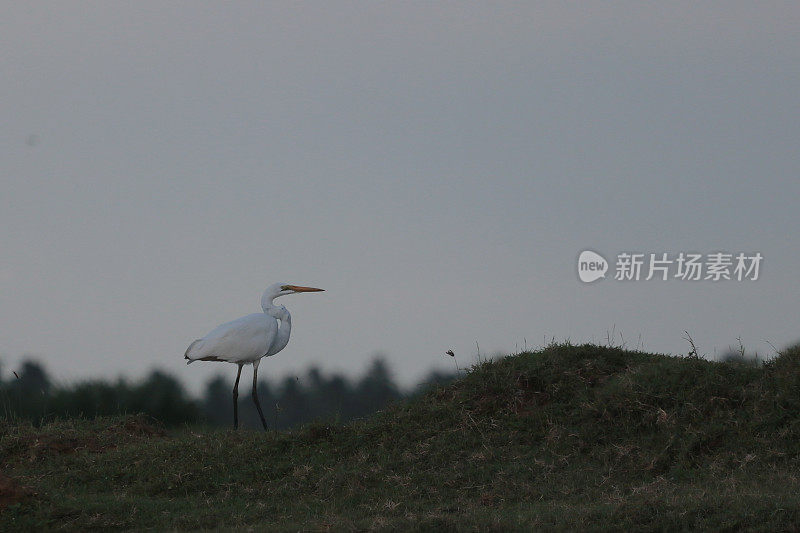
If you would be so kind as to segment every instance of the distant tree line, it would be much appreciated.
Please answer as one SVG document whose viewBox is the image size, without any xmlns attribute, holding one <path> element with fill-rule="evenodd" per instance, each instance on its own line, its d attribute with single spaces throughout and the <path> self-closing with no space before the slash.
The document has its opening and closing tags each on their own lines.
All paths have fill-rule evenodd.
<svg viewBox="0 0 800 533">
<path fill-rule="evenodd" d="M 87 417 L 144 413 L 170 426 L 190 424 L 225 426 L 232 424 L 232 380 L 219 376 L 207 382 L 202 398 L 191 398 L 178 379 L 157 369 L 141 381 L 133 382 L 123 379 L 114 381 L 92 380 L 66 385 L 54 384 L 40 363 L 28 359 L 16 372 L 0 371 L 0 417 L 10 420 L 28 420 L 35 424 L 56 418 Z M 396 385 L 386 361 L 376 357 L 361 378 L 351 380 L 339 374 L 324 375 L 318 368 L 310 368 L 303 377 L 287 376 L 275 383 L 259 381 L 259 396 L 270 428 L 284 429 L 315 420 L 339 423 L 368 415 L 403 397 L 413 394 L 432 383 L 445 383 L 455 378 L 454 374 L 433 372 L 413 390 L 404 392 Z M 239 407 L 240 424 L 246 427 L 261 428 L 259 419 L 250 397 L 250 382 L 245 380 L 240 384 Z"/>
</svg>

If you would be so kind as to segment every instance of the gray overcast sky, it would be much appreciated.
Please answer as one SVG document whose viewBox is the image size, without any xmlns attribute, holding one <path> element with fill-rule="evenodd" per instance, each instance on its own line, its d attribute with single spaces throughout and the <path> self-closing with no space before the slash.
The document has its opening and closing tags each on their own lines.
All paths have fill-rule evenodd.
<svg viewBox="0 0 800 533">
<path fill-rule="evenodd" d="M 800 209 L 800 8 L 796 2 L 519 3 L 413 2 L 172 3 L 156 2 L 35 3 L 3 1 L 0 35 L 0 354 L 6 374 L 26 352 L 38 355 L 57 380 L 67 381 L 92 376 L 141 376 L 155 366 L 180 375 L 194 390 L 215 372 L 232 376 L 234 366 L 206 363 L 184 367 L 185 346 L 217 324 L 258 310 L 261 291 L 274 280 L 324 287 L 328 292 L 280 299 L 294 314 L 294 332 L 289 347 L 262 367 L 262 376 L 300 370 L 313 363 L 327 369 L 359 374 L 376 351 L 384 352 L 402 383 L 410 383 L 434 366 L 453 367 L 443 351 L 454 349 L 462 365 L 474 361 L 476 340 L 487 353 L 542 343 L 544 338 L 603 341 L 613 326 L 630 344 L 661 352 L 686 353 L 685 329 L 710 356 L 738 342 L 765 354 L 800 339 L 797 325 Z M 610 278 L 587 285 L 577 280 L 576 257 L 588 247 L 613 260 L 618 252 L 761 252 L 766 259 L 756 282 L 616 281 Z"/>
</svg>

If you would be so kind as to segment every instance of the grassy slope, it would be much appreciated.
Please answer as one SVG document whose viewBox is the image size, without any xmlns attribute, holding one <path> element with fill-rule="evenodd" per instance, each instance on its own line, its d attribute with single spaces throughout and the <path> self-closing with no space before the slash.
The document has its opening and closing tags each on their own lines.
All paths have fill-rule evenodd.
<svg viewBox="0 0 800 533">
<path fill-rule="evenodd" d="M 594 346 L 559 345 L 476 366 L 464 379 L 368 419 L 339 428 L 316 424 L 292 432 L 274 433 L 186 430 L 162 432 L 140 419 L 62 422 L 38 429 L 6 426 L 0 432 L 2 463 L 0 525 L 5 529 L 21 527 L 198 529 L 255 526 L 259 529 L 444 529 L 616 528 L 793 529 L 800 525 L 800 349 L 792 349 L 764 368 L 648 354 Z"/>
</svg>

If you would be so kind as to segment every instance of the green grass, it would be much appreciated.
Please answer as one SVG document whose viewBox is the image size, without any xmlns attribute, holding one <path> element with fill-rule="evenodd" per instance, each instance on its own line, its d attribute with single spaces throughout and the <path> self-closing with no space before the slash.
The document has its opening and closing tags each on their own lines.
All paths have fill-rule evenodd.
<svg viewBox="0 0 800 533">
<path fill-rule="evenodd" d="M 367 419 L 343 426 L 317 424 L 282 433 L 216 431 L 194 428 L 166 431 L 144 418 L 57 421 L 40 428 L 7 424 L 0 428 L 0 500 L 2 529 L 153 529 L 362 530 L 520 530 L 543 529 L 590 530 L 796 530 L 800 523 L 800 349 L 791 349 L 763 367 L 666 356 L 587 345 L 553 345 L 539 352 L 525 353 L 476 365 L 464 378 Z"/>
</svg>

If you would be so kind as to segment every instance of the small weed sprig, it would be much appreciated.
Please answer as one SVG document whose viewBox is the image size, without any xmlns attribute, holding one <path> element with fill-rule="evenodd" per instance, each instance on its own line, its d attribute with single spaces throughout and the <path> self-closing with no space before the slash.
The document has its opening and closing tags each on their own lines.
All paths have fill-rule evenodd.
<svg viewBox="0 0 800 533">
<path fill-rule="evenodd" d="M 694 342 L 688 331 L 684 330 L 685 335 L 684 339 L 690 344 L 690 350 L 688 353 L 688 357 L 693 358 L 700 358 L 698 351 Z"/>
<path fill-rule="evenodd" d="M 451 356 L 454 360 L 457 371 L 457 375 L 460 375 L 460 369 L 458 365 L 457 360 L 453 351 L 454 350 L 449 350 L 445 352 L 445 354 Z"/>
</svg>

